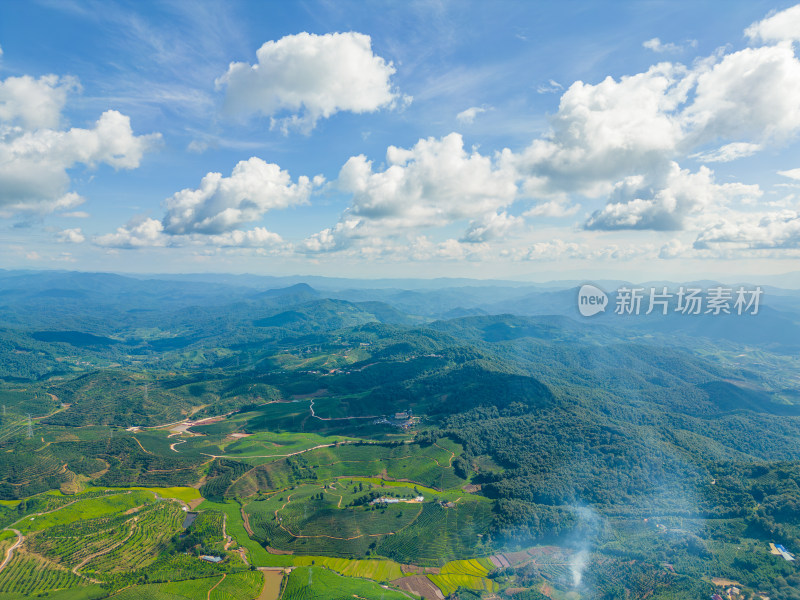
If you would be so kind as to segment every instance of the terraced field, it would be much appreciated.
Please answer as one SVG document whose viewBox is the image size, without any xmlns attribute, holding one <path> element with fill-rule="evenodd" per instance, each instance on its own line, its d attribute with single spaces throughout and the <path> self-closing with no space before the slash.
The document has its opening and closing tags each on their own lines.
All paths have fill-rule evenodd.
<svg viewBox="0 0 800 600">
<path fill-rule="evenodd" d="M 101 554 L 95 556 L 82 565 L 82 570 L 94 578 L 101 578 L 110 573 L 140 569 L 155 561 L 161 550 L 165 549 L 169 539 L 180 531 L 185 513 L 173 503 L 161 502 L 140 515 L 134 517 L 130 532 L 120 544 Z"/>
<path fill-rule="evenodd" d="M 269 499 L 250 502 L 245 509 L 255 538 L 275 548 L 307 554 L 324 554 L 343 557 L 362 557 L 383 537 L 412 526 L 424 509 L 422 504 L 400 502 L 383 506 L 369 505 L 365 499 L 372 495 L 391 494 L 411 499 L 417 494 L 413 489 L 400 487 L 384 488 L 375 487 L 372 491 L 361 482 L 340 480 L 333 484 L 300 486 L 292 491 L 274 493 Z M 359 498 L 361 504 L 352 506 Z"/>
<path fill-rule="evenodd" d="M 263 586 L 263 578 L 260 572 L 245 572 L 183 581 L 133 586 L 110 597 L 114 600 L 196 600 L 206 598 L 213 600 L 252 600 L 258 596 Z"/>
<path fill-rule="evenodd" d="M 157 499 L 152 490 L 94 490 L 68 498 L 55 493 L 39 495 L 25 502 L 34 509 L 44 508 L 48 510 L 28 514 L 13 525 L 25 534 L 25 541 L 0 573 L 0 599 L 14 598 L 13 594 L 29 595 L 42 593 L 67 594 L 63 599 L 98 597 L 96 583 L 103 582 L 111 588 L 131 585 L 131 575 L 151 565 L 150 574 L 157 579 L 189 579 L 203 573 L 220 577 L 226 571 L 184 554 L 164 554 L 181 531 L 186 514 L 178 501 Z M 222 551 L 222 514 L 202 514 L 198 532 L 202 539 L 210 539 Z M 237 585 L 232 591 L 229 583 L 221 584 L 216 592 L 218 598 L 239 598 Z M 7 529 L 0 540 L 5 550 L 17 537 Z M 195 495 L 182 489 L 165 490 L 165 495 L 189 497 Z M 234 570 L 245 568 L 237 556 L 227 562 Z"/>
<path fill-rule="evenodd" d="M 377 547 L 377 553 L 399 562 L 436 566 L 453 559 L 468 558 L 484 554 L 478 535 L 487 533 L 491 517 L 491 503 L 483 498 L 465 498 L 451 508 L 446 508 L 435 503 L 425 503 L 421 514 L 413 526 L 381 539 Z"/>
<path fill-rule="evenodd" d="M 51 528 L 63 524 L 94 519 L 130 510 L 154 502 L 154 496 L 150 493 L 143 491 L 136 491 L 132 492 L 118 492 L 91 498 L 79 496 L 62 504 L 63 508 L 55 509 L 50 509 L 43 514 L 27 517 L 18 523 L 17 528 L 25 534 Z"/>
<path fill-rule="evenodd" d="M 326 568 L 348 577 L 365 578 L 380 582 L 387 582 L 404 576 L 401 565 L 393 561 L 387 560 L 355 560 L 322 556 L 299 556 L 294 558 L 294 565 L 308 567 L 313 565 Z"/>
<path fill-rule="evenodd" d="M 17 593 L 27 596 L 31 596 L 51 591 L 71 588 L 86 584 L 86 579 L 74 574 L 69 570 L 40 557 L 18 550 L 0 574 L 0 592 Z"/>
<path fill-rule="evenodd" d="M 474 559 L 468 560 L 451 561 L 443 566 L 439 574 L 428 575 L 429 579 L 446 595 L 450 595 L 460 587 L 481 591 L 495 592 L 499 590 L 499 586 L 486 576 L 495 568 L 489 559 Z"/>
<path fill-rule="evenodd" d="M 247 561 L 258 567 L 265 566 L 288 566 L 292 564 L 291 557 L 269 554 L 261 544 L 249 535 L 242 517 L 240 505 L 232 502 L 220 503 L 205 501 L 197 508 L 201 510 L 212 510 L 219 511 L 227 515 L 226 526 L 227 533 L 232 536 L 236 543 L 246 550 Z"/>
<path fill-rule="evenodd" d="M 326 569 L 317 567 L 298 567 L 291 572 L 285 589 L 280 600 L 351 600 L 355 597 L 359 598 L 393 600 L 408 600 L 409 596 L 401 592 L 383 588 L 375 582 L 352 578 L 343 577 Z"/>
<path fill-rule="evenodd" d="M 382 477 L 442 490 L 461 487 L 465 481 L 456 476 L 450 464 L 453 454 L 444 448 L 434 445 L 423 447 L 412 444 L 386 445 L 369 443 L 360 444 L 343 443 L 337 446 L 319 448 L 294 456 L 264 464 L 249 472 L 238 480 L 228 491 L 228 497 L 250 498 L 259 491 L 269 491 L 283 489 L 304 480 L 315 480 L 319 481 L 344 477 Z"/>
</svg>

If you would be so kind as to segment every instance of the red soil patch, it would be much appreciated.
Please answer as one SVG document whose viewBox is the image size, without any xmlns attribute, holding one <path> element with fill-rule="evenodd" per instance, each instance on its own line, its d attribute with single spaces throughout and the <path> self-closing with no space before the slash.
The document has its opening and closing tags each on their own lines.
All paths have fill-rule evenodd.
<svg viewBox="0 0 800 600">
<path fill-rule="evenodd" d="M 444 596 L 441 590 L 436 586 L 425 575 L 415 575 L 401 578 L 390 582 L 404 590 L 423 597 L 427 600 L 443 600 Z"/>
</svg>

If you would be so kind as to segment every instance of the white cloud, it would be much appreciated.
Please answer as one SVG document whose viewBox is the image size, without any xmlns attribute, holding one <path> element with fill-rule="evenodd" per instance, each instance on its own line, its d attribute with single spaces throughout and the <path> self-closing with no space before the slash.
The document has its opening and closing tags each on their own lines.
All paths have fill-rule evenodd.
<svg viewBox="0 0 800 600">
<path fill-rule="evenodd" d="M 309 133 L 320 118 L 327 118 L 340 111 L 363 113 L 394 106 L 398 101 L 410 102 L 410 97 L 403 97 L 393 88 L 390 79 L 395 72 L 394 66 L 372 52 L 370 36 L 354 32 L 317 35 L 303 32 L 265 43 L 257 52 L 257 64 L 231 63 L 226 74 L 216 80 L 217 88 L 225 87 L 225 110 L 231 114 L 247 115 L 257 113 L 270 117 L 285 131 L 293 127 Z"/>
<path fill-rule="evenodd" d="M 650 244 L 631 245 L 624 247 L 613 244 L 593 248 L 588 243 L 568 242 L 558 238 L 552 240 L 536 242 L 525 248 L 501 251 L 501 255 L 518 261 L 573 260 L 596 261 L 619 260 L 627 260 L 644 256 L 654 256 L 654 247 Z"/>
<path fill-rule="evenodd" d="M 359 244 L 340 249 L 340 253 L 336 257 L 358 258 L 371 261 L 399 262 L 418 261 L 424 262 L 431 261 L 481 261 L 491 254 L 490 244 L 464 242 L 452 238 L 448 238 L 441 241 L 435 241 L 424 235 L 410 235 L 399 238 L 385 238 L 375 237 L 363 239 Z"/>
<path fill-rule="evenodd" d="M 443 225 L 459 219 L 480 217 L 510 204 L 516 195 L 515 174 L 496 166 L 491 159 L 474 151 L 469 154 L 465 151 L 461 135 L 452 133 L 440 139 L 430 138 L 419 140 L 413 148 L 406 149 L 390 146 L 387 151 L 387 166 L 384 171 L 372 172 L 372 162 L 362 155 L 350 158 L 342 168 L 337 183 L 340 189 L 353 194 L 353 205 L 348 213 L 353 216 L 386 223 L 390 227 L 407 228 Z"/>
<path fill-rule="evenodd" d="M 482 243 L 506 237 L 514 232 L 522 229 L 525 222 L 523 218 L 510 215 L 506 211 L 499 213 L 492 213 L 486 216 L 482 219 L 471 222 L 469 227 L 463 236 L 459 241 L 463 243 Z"/>
<path fill-rule="evenodd" d="M 117 169 L 132 169 L 138 167 L 144 153 L 160 138 L 159 134 L 134 136 L 128 117 L 110 109 L 103 113 L 91 129 L 74 128 L 67 130 L 44 128 L 27 131 L 18 126 L 0 130 L 0 215 L 9 216 L 16 214 L 41 214 L 73 208 L 84 201 L 77 194 L 68 191 L 70 180 L 67 170 L 80 163 L 92 168 L 103 162 Z M 41 122 L 49 122 L 50 116 Z"/>
<path fill-rule="evenodd" d="M 800 212 L 793 210 L 786 210 L 777 212 L 759 215 L 745 214 L 740 214 L 733 218 L 722 219 L 716 223 L 708 227 L 699 234 L 694 245 L 697 249 L 718 248 L 727 247 L 737 249 L 793 249 L 800 248 Z"/>
<path fill-rule="evenodd" d="M 346 247 L 350 246 L 350 233 L 359 222 L 355 220 L 348 221 L 341 221 L 332 228 L 327 228 L 317 233 L 313 234 L 304 240 L 301 247 L 303 251 L 310 253 L 318 253 L 331 252 L 344 249 Z"/>
<path fill-rule="evenodd" d="M 248 160 L 239 162 L 234 168 L 230 177 L 224 177 L 219 173 L 209 173 L 201 180 L 199 188 L 181 190 L 165 201 L 166 214 L 163 220 L 164 231 L 169 234 L 187 234 L 192 233 L 219 234 L 237 229 L 241 224 L 258 220 L 269 210 L 281 209 L 307 202 L 309 196 L 314 185 L 322 185 L 322 177 L 315 178 L 314 183 L 306 176 L 299 177 L 296 184 L 292 182 L 289 173 L 273 163 L 267 163 L 258 157 L 252 157 Z"/>
<path fill-rule="evenodd" d="M 574 82 L 562 95 L 557 113 L 551 117 L 549 134 L 535 140 L 520 153 L 504 150 L 500 164 L 518 170 L 525 195 L 542 201 L 525 216 L 537 216 L 567 205 L 570 194 L 582 194 L 590 198 L 608 196 L 606 207 L 594 213 L 585 226 L 589 228 L 620 229 L 679 229 L 699 224 L 698 219 L 686 219 L 714 205 L 718 208 L 735 199 L 756 199 L 761 193 L 755 186 L 717 185 L 710 180 L 711 172 L 702 170 L 694 175 L 679 170 L 675 161 L 686 156 L 709 162 L 727 162 L 754 154 L 770 145 L 783 144 L 800 133 L 800 63 L 791 45 L 781 44 L 718 54 L 696 62 L 690 67 L 668 62 L 657 63 L 646 71 L 616 80 L 609 77 L 597 84 Z M 645 44 L 653 49 L 670 49 L 656 39 Z M 698 152 L 694 149 L 718 145 L 715 151 Z"/>
<path fill-rule="evenodd" d="M 36 79 L 27 75 L 19 77 L 10 77 L 0 83 L 0 121 L 10 125 L 20 125 L 27 130 L 58 127 L 61 117 L 61 112 L 66 102 L 67 96 L 70 92 L 79 88 L 77 80 L 71 77 L 60 78 L 55 75 L 46 75 Z"/>
<path fill-rule="evenodd" d="M 565 258 L 582 258 L 587 252 L 585 245 L 572 242 L 566 242 L 560 239 L 550 241 L 533 243 L 528 249 L 526 249 L 518 259 L 525 260 L 551 260 Z"/>
<path fill-rule="evenodd" d="M 364 156 L 352 157 L 339 173 L 338 188 L 353 195 L 353 203 L 336 225 L 310 237 L 303 246 L 313 252 L 347 249 L 356 239 L 396 235 L 411 228 L 444 227 L 464 218 L 471 222 L 461 242 L 482 241 L 495 237 L 495 225 L 508 221 L 508 207 L 521 195 L 538 201 L 522 217 L 567 217 L 580 208 L 569 197 L 578 193 L 594 199 L 607 195 L 606 205 L 593 213 L 584 226 L 588 229 L 697 230 L 735 202 L 752 202 L 763 195 L 758 186 L 715 182 L 713 172 L 704 166 L 694 173 L 680 168 L 676 160 L 687 155 L 709 162 L 726 162 L 751 155 L 770 144 L 783 142 L 800 131 L 800 62 L 787 44 L 716 54 L 689 66 L 662 61 L 644 72 L 592 84 L 576 81 L 563 94 L 549 132 L 518 153 L 507 149 L 492 160 L 475 153 L 468 159 L 460 136 L 453 134 L 439 140 L 421 140 L 411 151 L 390 147 L 385 170 L 376 172 Z M 647 45 L 653 49 L 670 50 L 669 46 L 652 40 Z M 693 152 L 713 144 L 719 145 L 715 151 Z M 466 120 L 478 113 L 470 108 L 462 114 Z"/>
<path fill-rule="evenodd" d="M 679 115 L 687 132 L 685 143 L 693 145 L 715 140 L 733 140 L 763 143 L 772 140 L 782 141 L 792 137 L 800 130 L 800 63 L 790 46 L 780 45 L 745 49 L 725 56 L 710 68 L 701 67 L 697 74 L 694 101 Z"/>
<path fill-rule="evenodd" d="M 716 150 L 703 153 L 696 153 L 689 156 L 704 162 L 729 162 L 750 156 L 761 150 L 763 145 L 745 142 L 735 142 L 724 145 Z"/>
<path fill-rule="evenodd" d="M 377 236 L 390 236 L 426 228 L 445 226 L 461 220 L 471 220 L 480 223 L 489 223 L 495 214 L 502 222 L 509 217 L 498 217 L 497 212 L 514 202 L 517 191 L 514 171 L 497 166 L 492 159 L 476 152 L 466 153 L 461 135 L 452 133 L 440 139 L 430 138 L 419 140 L 411 150 L 390 146 L 387 151 L 386 167 L 383 171 L 373 172 L 373 164 L 363 155 L 351 157 L 341 169 L 335 186 L 352 196 L 352 204 L 345 212 L 336 226 L 320 232 L 305 240 L 304 249 L 313 252 L 339 250 L 350 245 L 356 239 Z"/>
<path fill-rule="evenodd" d="M 66 229 L 58 233 L 57 236 L 58 241 L 68 243 L 83 243 L 86 239 L 80 228 L 73 228 L 71 229 Z"/>
<path fill-rule="evenodd" d="M 94 241 L 97 245 L 106 247 L 131 249 L 156 246 L 160 247 L 168 245 L 169 237 L 164 232 L 163 224 L 159 220 L 151 218 L 132 220 L 126 225 L 117 229 L 115 233 L 107 234 L 96 237 Z"/>
<path fill-rule="evenodd" d="M 483 107 L 477 107 L 473 106 L 460 112 L 456 115 L 456 119 L 463 124 L 472 124 L 478 114 L 487 112 L 487 108 Z"/>
<path fill-rule="evenodd" d="M 261 248 L 265 247 L 283 245 L 284 241 L 281 236 L 262 227 L 257 227 L 248 231 L 237 230 L 226 232 L 222 234 L 210 236 L 207 241 L 212 245 L 220 247 Z"/>
<path fill-rule="evenodd" d="M 474 260 L 485 249 L 485 245 L 479 244 L 466 243 L 450 238 L 438 243 L 431 240 L 425 236 L 418 236 L 406 244 L 399 245 L 383 244 L 383 256 L 397 260 L 412 260 L 416 261 L 445 260 L 451 261 Z"/>
<path fill-rule="evenodd" d="M 651 50 L 656 53 L 674 53 L 683 51 L 686 47 L 691 47 L 693 48 L 697 46 L 697 40 L 687 40 L 684 44 L 664 43 L 657 37 L 645 41 L 642 45 L 645 48 Z"/>
<path fill-rule="evenodd" d="M 586 224 L 587 229 L 613 230 L 622 229 L 682 230 L 690 218 L 722 207 L 734 200 L 758 198 L 762 193 L 758 187 L 735 183 L 715 184 L 713 171 L 704 166 L 696 173 L 681 169 L 674 161 L 665 174 L 654 179 L 638 176 L 631 176 L 617 183 L 605 207 L 594 212 Z"/>
<path fill-rule="evenodd" d="M 248 160 L 239 162 L 228 177 L 212 172 L 203 177 L 197 189 L 183 189 L 164 201 L 165 214 L 162 220 L 152 218 L 136 219 L 112 233 L 96 237 L 93 242 L 100 246 L 130 249 L 158 246 L 206 245 L 221 248 L 245 248 L 288 247 L 281 236 L 263 227 L 256 227 L 251 230 L 239 229 L 242 224 L 259 220 L 270 210 L 283 209 L 307 202 L 313 188 L 321 185 L 325 181 L 320 175 L 312 180 L 304 176 L 299 177 L 296 183 L 292 182 L 289 173 L 273 163 L 267 163 L 256 156 Z"/>
<path fill-rule="evenodd" d="M 800 5 L 796 5 L 785 10 L 775 13 L 760 21 L 753 24 L 745 30 L 745 34 L 751 39 L 755 41 L 759 40 L 765 42 L 778 42 L 791 40 L 796 41 L 800 40 Z"/>
<path fill-rule="evenodd" d="M 692 247 L 677 239 L 672 239 L 661 247 L 659 254 L 659 258 L 664 259 L 670 259 L 679 258 L 684 256 L 691 251 Z"/>
<path fill-rule="evenodd" d="M 73 211 L 71 212 L 67 212 L 63 213 L 59 216 L 70 218 L 90 218 L 90 213 L 83 211 Z"/>
<path fill-rule="evenodd" d="M 726 148 L 725 158 L 737 151 L 751 150 L 768 139 L 793 135 L 800 127 L 800 63 L 787 47 L 765 47 L 745 50 L 725 56 L 717 64 L 701 63 L 693 69 L 670 63 L 659 63 L 645 72 L 615 80 L 609 77 L 597 85 L 576 82 L 563 94 L 558 111 L 551 121 L 552 131 L 548 137 L 537 139 L 520 155 L 509 157 L 530 180 L 529 186 L 535 194 L 575 190 L 595 196 L 607 192 L 610 183 L 630 174 L 639 174 L 662 168 L 688 148 L 725 138 L 738 137 L 736 144 Z"/>
<path fill-rule="evenodd" d="M 158 247 L 205 246 L 220 248 L 245 248 L 262 250 L 268 248 L 283 250 L 291 248 L 279 235 L 262 227 L 256 227 L 251 230 L 233 230 L 213 235 L 196 234 L 182 235 L 171 235 L 165 232 L 162 222 L 154 218 L 133 219 L 124 226 L 118 228 L 116 232 L 95 237 L 93 241 L 96 245 L 107 248 L 136 249 Z"/>
<path fill-rule="evenodd" d="M 795 180 L 800 180 L 800 168 L 796 168 L 798 169 L 794 169 L 782 171 L 778 171 L 778 174 L 789 178 Z"/>
<path fill-rule="evenodd" d="M 537 139 L 521 153 L 514 154 L 507 150 L 503 154 L 505 161 L 516 168 L 527 180 L 525 184 L 526 192 L 537 197 L 574 192 L 595 196 L 609 191 L 612 182 L 631 173 L 648 172 L 656 166 L 662 167 L 674 153 L 683 137 L 681 125 L 672 114 L 686 99 L 689 87 L 684 67 L 663 63 L 650 68 L 647 72 L 614 80 L 610 76 L 596 86 L 577 81 L 562 95 L 558 111 L 551 119 L 551 133 L 546 137 Z"/>
</svg>

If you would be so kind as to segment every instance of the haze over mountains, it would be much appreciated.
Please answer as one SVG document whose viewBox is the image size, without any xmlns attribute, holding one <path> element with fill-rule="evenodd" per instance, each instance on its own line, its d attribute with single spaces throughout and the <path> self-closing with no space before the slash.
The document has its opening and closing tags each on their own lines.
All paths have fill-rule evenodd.
<svg viewBox="0 0 800 600">
<path fill-rule="evenodd" d="M 111 335 L 119 342 L 134 343 L 136 329 L 165 317 L 173 324 L 180 323 L 181 338 L 189 331 L 203 329 L 197 321 L 226 319 L 259 324 L 259 319 L 289 319 L 300 332 L 304 326 L 330 329 L 372 321 L 408 325 L 461 317 L 512 314 L 520 316 L 563 315 L 587 327 L 601 325 L 618 328 L 631 335 L 656 334 L 684 334 L 689 345 L 702 338 L 760 345 L 788 352 L 800 346 L 800 291 L 761 285 L 763 292 L 758 315 L 682 315 L 671 309 L 665 317 L 657 311 L 650 315 L 619 315 L 614 312 L 615 290 L 623 286 L 636 287 L 632 282 L 612 281 L 592 282 L 609 292 L 609 309 L 587 320 L 578 313 L 577 294 L 579 283 L 569 281 L 540 284 L 470 280 L 350 280 L 309 277 L 280 278 L 218 275 L 144 278 L 92 273 L 0 271 L 0 313 L 6 326 L 22 329 L 66 328 L 93 335 Z M 707 290 L 721 284 L 711 281 L 683 283 L 653 282 L 638 284 L 643 289 L 667 287 L 674 292 L 682 284 Z M 301 311 L 279 318 L 282 308 L 301 307 Z M 162 334 L 162 343 L 178 334 Z M 190 315 L 182 311 L 196 306 Z"/>
</svg>

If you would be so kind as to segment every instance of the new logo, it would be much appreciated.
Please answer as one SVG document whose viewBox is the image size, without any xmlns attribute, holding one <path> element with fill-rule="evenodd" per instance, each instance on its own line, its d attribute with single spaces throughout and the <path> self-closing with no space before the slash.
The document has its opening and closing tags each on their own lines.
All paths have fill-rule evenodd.
<svg viewBox="0 0 800 600">
<path fill-rule="evenodd" d="M 579 289 L 578 300 L 578 306 L 580 314 L 586 317 L 592 316 L 600 312 L 604 312 L 608 304 L 608 297 L 604 291 L 593 285 L 585 284 Z"/>
</svg>

